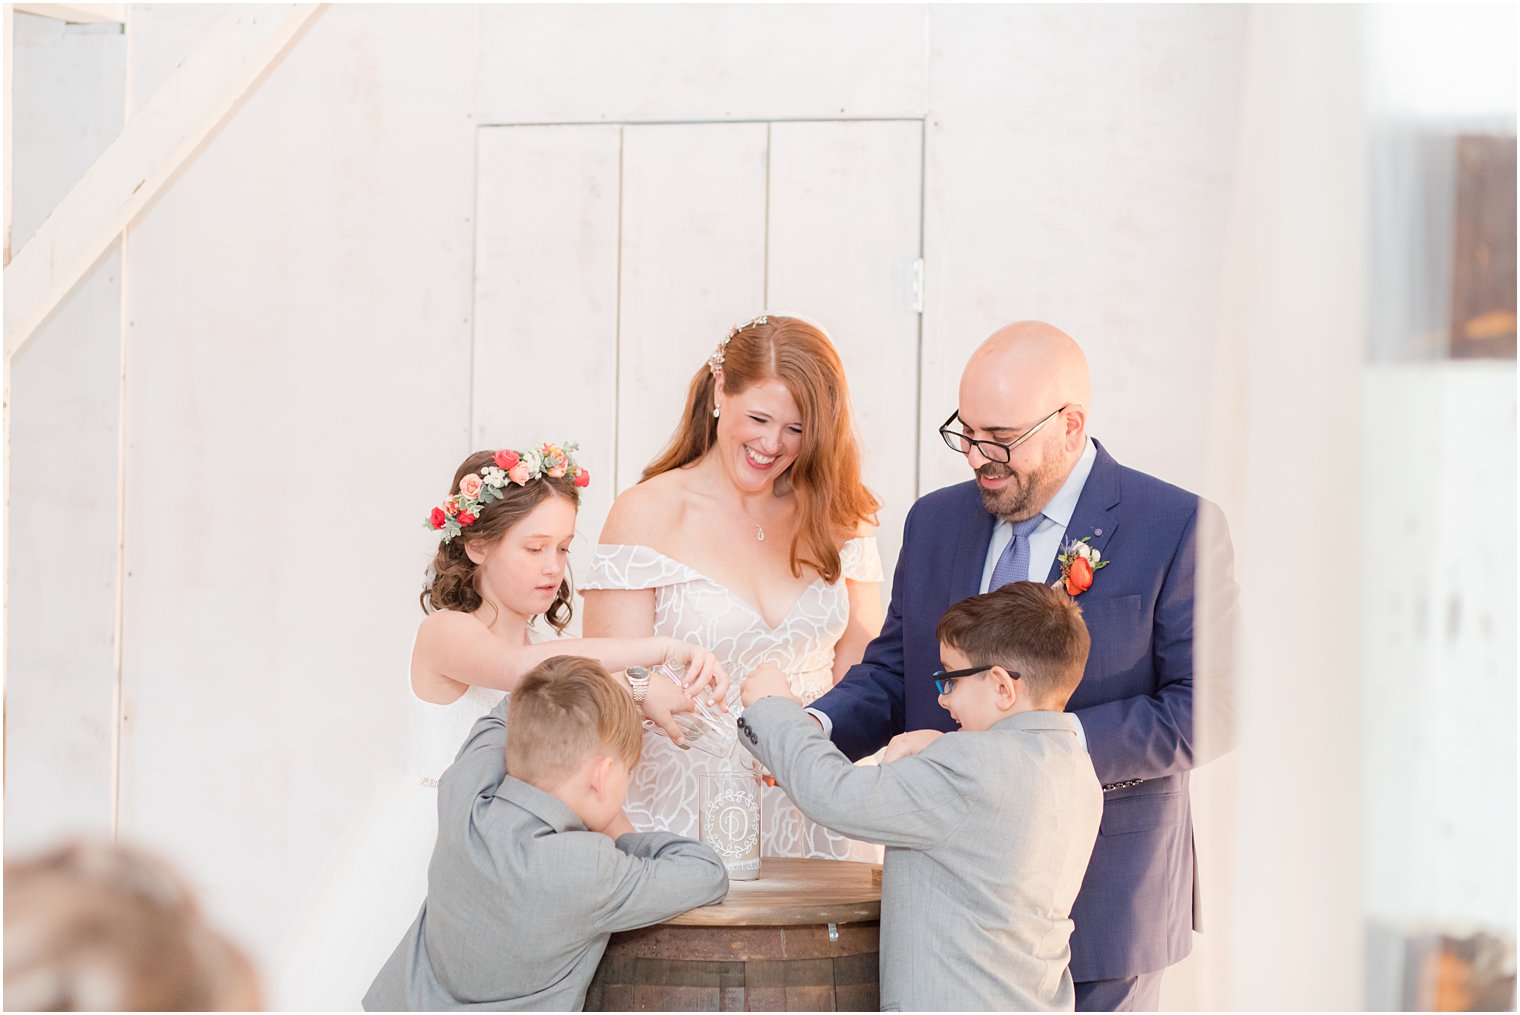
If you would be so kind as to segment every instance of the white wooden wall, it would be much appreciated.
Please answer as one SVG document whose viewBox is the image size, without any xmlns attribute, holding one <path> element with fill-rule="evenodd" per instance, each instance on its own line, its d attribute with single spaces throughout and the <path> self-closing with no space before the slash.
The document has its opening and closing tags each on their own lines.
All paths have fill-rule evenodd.
<svg viewBox="0 0 1520 1015">
<path fill-rule="evenodd" d="M 375 777 L 400 762 L 408 653 L 420 612 L 415 600 L 430 551 L 419 524 L 466 448 L 469 426 L 475 16 L 470 8 L 334 7 L 325 12 L 137 224 L 129 237 L 125 638 L 120 819 L 121 834 L 162 847 L 194 877 L 221 916 L 262 955 L 271 953 L 328 848 L 367 797 Z M 131 97 L 144 101 L 221 12 L 215 8 L 154 7 L 132 10 Z"/>
<path fill-rule="evenodd" d="M 7 850 L 28 850 L 68 834 L 111 834 L 116 784 L 116 614 L 118 599 L 118 420 L 121 361 L 122 260 L 119 242 L 110 249 L 11 364 L 7 380 L 9 436 L 8 569 L 5 834 Z M 18 250 L 121 128 L 123 118 L 127 48 L 125 35 L 109 26 L 68 26 L 54 19 L 19 14 L 15 15 L 14 60 L 13 245 Z"/>
</svg>

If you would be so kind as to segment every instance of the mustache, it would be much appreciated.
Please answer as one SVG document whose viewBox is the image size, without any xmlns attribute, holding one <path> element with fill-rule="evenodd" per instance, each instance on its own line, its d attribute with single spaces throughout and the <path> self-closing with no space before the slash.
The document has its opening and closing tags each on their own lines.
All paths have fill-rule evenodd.
<svg viewBox="0 0 1520 1015">
<path fill-rule="evenodd" d="M 985 479 L 994 480 L 1005 478 L 1012 475 L 1012 470 L 1007 463 L 987 463 L 976 470 L 977 475 Z"/>
</svg>

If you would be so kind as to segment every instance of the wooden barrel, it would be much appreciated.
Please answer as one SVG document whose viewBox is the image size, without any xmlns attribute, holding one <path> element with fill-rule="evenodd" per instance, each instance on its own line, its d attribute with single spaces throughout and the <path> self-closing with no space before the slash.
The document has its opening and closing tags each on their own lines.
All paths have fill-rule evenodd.
<svg viewBox="0 0 1520 1015">
<path fill-rule="evenodd" d="M 764 858 L 759 880 L 733 883 L 724 903 L 690 911 L 654 927 L 613 935 L 587 995 L 587 1011 L 874 1011 L 879 1009 L 879 969 L 880 865 L 833 860 Z"/>
</svg>

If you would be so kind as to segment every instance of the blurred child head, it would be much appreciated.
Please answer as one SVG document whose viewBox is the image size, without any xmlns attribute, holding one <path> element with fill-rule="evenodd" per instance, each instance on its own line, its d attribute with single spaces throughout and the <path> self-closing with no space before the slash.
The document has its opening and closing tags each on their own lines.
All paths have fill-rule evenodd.
<svg viewBox="0 0 1520 1015">
<path fill-rule="evenodd" d="M 257 981 L 247 957 L 205 923 L 183 884 L 161 864 L 131 850 L 107 844 L 73 844 L 6 866 L 4 876 L 4 997 L 7 1010 L 254 1010 L 261 1005 Z"/>
<path fill-rule="evenodd" d="M 601 830 L 621 811 L 626 796 L 629 773 L 640 758 L 643 731 L 631 695 L 595 659 L 573 656 L 553 656 L 530 671 L 512 694 L 506 755 L 509 774 L 560 798 L 578 814 L 589 829 Z"/>
<path fill-rule="evenodd" d="M 939 702 L 965 730 L 980 731 L 1017 712 L 1037 710 L 1062 711 L 1082 678 L 1090 647 L 1089 634 L 1076 601 L 1062 591 L 1037 582 L 1015 582 L 952 605 L 936 627 L 944 671 L 980 670 L 952 681 L 950 693 L 939 695 Z"/>
<path fill-rule="evenodd" d="M 573 538 L 583 474 L 565 470 L 559 477 L 547 473 L 500 486 L 500 497 L 483 506 L 455 536 L 441 541 L 420 599 L 424 611 L 449 610 L 472 613 L 486 605 L 511 611 L 526 618 L 542 614 L 555 631 L 562 631 L 572 617 L 571 589 L 567 574 L 569 544 Z M 454 497 L 480 489 L 482 472 L 497 466 L 501 455 L 515 452 L 478 451 L 466 458 L 456 471 L 448 500 L 434 511 L 440 516 Z"/>
</svg>

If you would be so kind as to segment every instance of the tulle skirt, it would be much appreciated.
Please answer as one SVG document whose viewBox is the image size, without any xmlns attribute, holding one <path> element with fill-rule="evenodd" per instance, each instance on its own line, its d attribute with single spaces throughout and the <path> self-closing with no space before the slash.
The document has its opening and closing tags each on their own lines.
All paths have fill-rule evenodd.
<svg viewBox="0 0 1520 1015">
<path fill-rule="evenodd" d="M 417 916 L 426 894 L 428 866 L 437 832 L 437 790 L 417 778 L 398 778 L 379 785 L 366 808 L 357 815 L 332 849 L 277 954 L 270 997 L 276 1010 L 360 1010 L 364 993 Z"/>
</svg>

